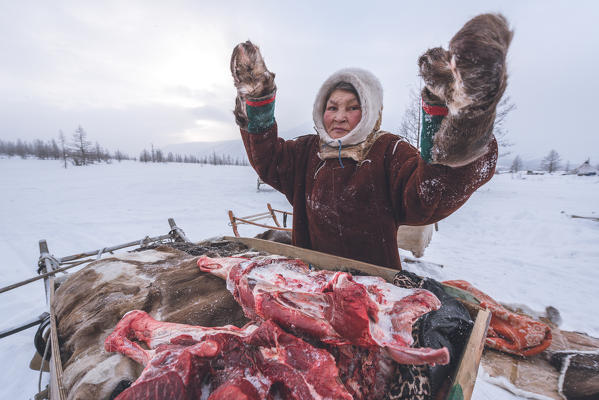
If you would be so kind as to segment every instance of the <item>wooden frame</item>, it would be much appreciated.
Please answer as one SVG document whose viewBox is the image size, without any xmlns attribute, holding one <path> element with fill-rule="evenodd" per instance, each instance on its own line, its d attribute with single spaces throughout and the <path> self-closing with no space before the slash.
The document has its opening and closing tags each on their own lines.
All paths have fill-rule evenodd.
<svg viewBox="0 0 599 400">
<path fill-rule="evenodd" d="M 240 237 L 238 229 L 238 225 L 243 224 L 248 224 L 269 229 L 292 232 L 292 228 L 287 228 L 287 217 L 294 214 L 289 212 L 272 208 L 269 202 L 267 205 L 267 211 L 265 212 L 243 217 L 236 217 L 231 209 L 228 212 L 230 223 L 235 237 Z M 273 221 L 274 225 L 263 224 L 255 221 L 263 220 L 264 219 L 268 219 Z M 283 226 L 281 226 L 277 217 L 277 212 L 283 216 Z"/>
<path fill-rule="evenodd" d="M 475 322 L 452 381 L 446 400 L 470 400 L 472 395 L 484 346 L 486 336 L 491 317 L 490 311 L 481 308 L 477 300 L 468 293 L 460 289 L 443 285 L 449 293 L 465 304 Z M 275 254 L 301 259 L 314 267 L 335 270 L 355 269 L 373 276 L 378 276 L 390 282 L 398 271 L 388 268 L 328 254 L 284 244 L 254 238 L 234 237 L 224 237 L 223 239 L 242 243 L 251 248 Z"/>
</svg>

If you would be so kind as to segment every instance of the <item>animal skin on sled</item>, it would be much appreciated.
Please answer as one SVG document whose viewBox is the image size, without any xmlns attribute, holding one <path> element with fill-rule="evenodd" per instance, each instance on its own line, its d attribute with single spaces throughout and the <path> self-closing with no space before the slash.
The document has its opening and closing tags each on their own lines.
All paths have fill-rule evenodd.
<svg viewBox="0 0 599 400">
<path fill-rule="evenodd" d="M 317 339 L 324 343 L 343 345 L 349 344 L 369 348 L 377 347 L 385 350 L 394 361 L 404 364 L 446 364 L 450 361 L 447 348 L 412 348 L 412 325 L 421 315 L 439 308 L 441 303 L 431 292 L 421 289 L 403 289 L 389 283 L 378 277 L 366 276 L 353 276 L 345 272 L 323 271 L 312 271 L 302 261 L 277 257 L 258 257 L 252 260 L 232 257 L 214 258 L 203 256 L 197 262 L 202 271 L 210 272 L 226 280 L 228 288 L 242 307 L 247 317 L 253 320 L 273 320 L 281 326 L 299 335 Z"/>
<path fill-rule="evenodd" d="M 110 352 L 118 351 L 144 365 L 143 372 L 133 385 L 118 396 L 116 400 L 132 400 L 205 399 L 214 400 L 237 399 L 256 400 L 273 398 L 275 394 L 287 399 L 349 399 L 353 398 L 341 382 L 334 357 L 325 350 L 319 349 L 292 335 L 285 332 L 273 322 L 267 321 L 261 325 L 249 324 L 242 328 L 231 326 L 211 328 L 156 321 L 145 312 L 134 310 L 125 315 L 105 342 L 105 349 Z M 136 341 L 143 342 L 149 349 L 142 348 Z"/>
<path fill-rule="evenodd" d="M 448 285 L 462 289 L 470 293 L 480 301 L 480 306 L 491 311 L 492 315 L 485 343 L 488 347 L 501 351 L 522 356 L 532 356 L 540 353 L 550 346 L 552 338 L 551 330 L 548 326 L 529 317 L 517 314 L 509 311 L 488 295 L 473 287 L 470 283 L 460 280 L 442 282 Z"/>
</svg>

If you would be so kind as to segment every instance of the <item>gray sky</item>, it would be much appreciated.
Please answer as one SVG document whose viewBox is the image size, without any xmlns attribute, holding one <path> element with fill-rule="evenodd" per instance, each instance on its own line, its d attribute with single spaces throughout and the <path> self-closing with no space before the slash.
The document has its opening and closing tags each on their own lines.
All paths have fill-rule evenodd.
<svg viewBox="0 0 599 400">
<path fill-rule="evenodd" d="M 507 92 L 518 107 L 508 118 L 509 140 L 515 143 L 511 157 L 540 158 L 554 148 L 567 160 L 577 163 L 590 156 L 593 163 L 599 162 L 599 131 L 596 125 L 599 53 L 599 1 L 502 1 L 429 1 L 411 4 L 395 1 L 374 1 L 372 5 L 362 1 L 168 1 L 7 1 L 0 1 L 0 140 L 56 138 L 61 128 L 68 138 L 80 123 L 92 139 L 112 150 L 118 148 L 135 156 L 144 147 L 191 141 L 227 140 L 239 137 L 232 114 L 235 93 L 229 71 L 229 58 L 234 45 L 249 38 L 260 46 L 269 68 L 275 72 L 278 87 L 276 115 L 281 131 L 311 124 L 312 101 L 321 83 L 335 70 L 351 66 L 369 69 L 380 78 L 386 94 L 382 128 L 396 133 L 411 89 L 419 87 L 416 58 L 429 47 L 446 46 L 451 36 L 470 18 L 482 12 L 503 12 L 516 32 L 508 57 L 510 80 Z"/>
</svg>

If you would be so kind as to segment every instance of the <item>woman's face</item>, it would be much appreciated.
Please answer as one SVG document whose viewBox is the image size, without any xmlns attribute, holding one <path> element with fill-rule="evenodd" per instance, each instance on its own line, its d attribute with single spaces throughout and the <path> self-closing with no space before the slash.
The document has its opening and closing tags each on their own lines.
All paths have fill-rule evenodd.
<svg viewBox="0 0 599 400">
<path fill-rule="evenodd" d="M 346 135 L 358 124 L 361 119 L 362 113 L 360 104 L 356 96 L 351 92 L 338 89 L 332 92 L 327 101 L 323 118 L 326 131 L 331 138 L 338 139 Z"/>
</svg>

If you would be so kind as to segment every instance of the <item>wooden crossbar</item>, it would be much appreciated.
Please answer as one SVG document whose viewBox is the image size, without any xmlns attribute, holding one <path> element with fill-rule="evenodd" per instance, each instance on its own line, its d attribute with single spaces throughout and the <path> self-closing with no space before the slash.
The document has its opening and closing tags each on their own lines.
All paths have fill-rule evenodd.
<svg viewBox="0 0 599 400">
<path fill-rule="evenodd" d="M 292 214 L 292 213 L 285 211 L 274 209 L 271 207 L 270 203 L 267 203 L 267 212 L 260 213 L 242 217 L 236 217 L 231 209 L 228 212 L 231 226 L 236 237 L 240 237 L 238 230 L 238 225 L 243 224 L 248 224 L 268 229 L 291 232 L 292 228 L 287 228 L 287 216 Z M 263 224 L 254 222 L 263 219 L 272 219 L 274 225 Z M 277 212 L 283 214 L 283 225 L 282 227 L 276 215 Z"/>
</svg>

